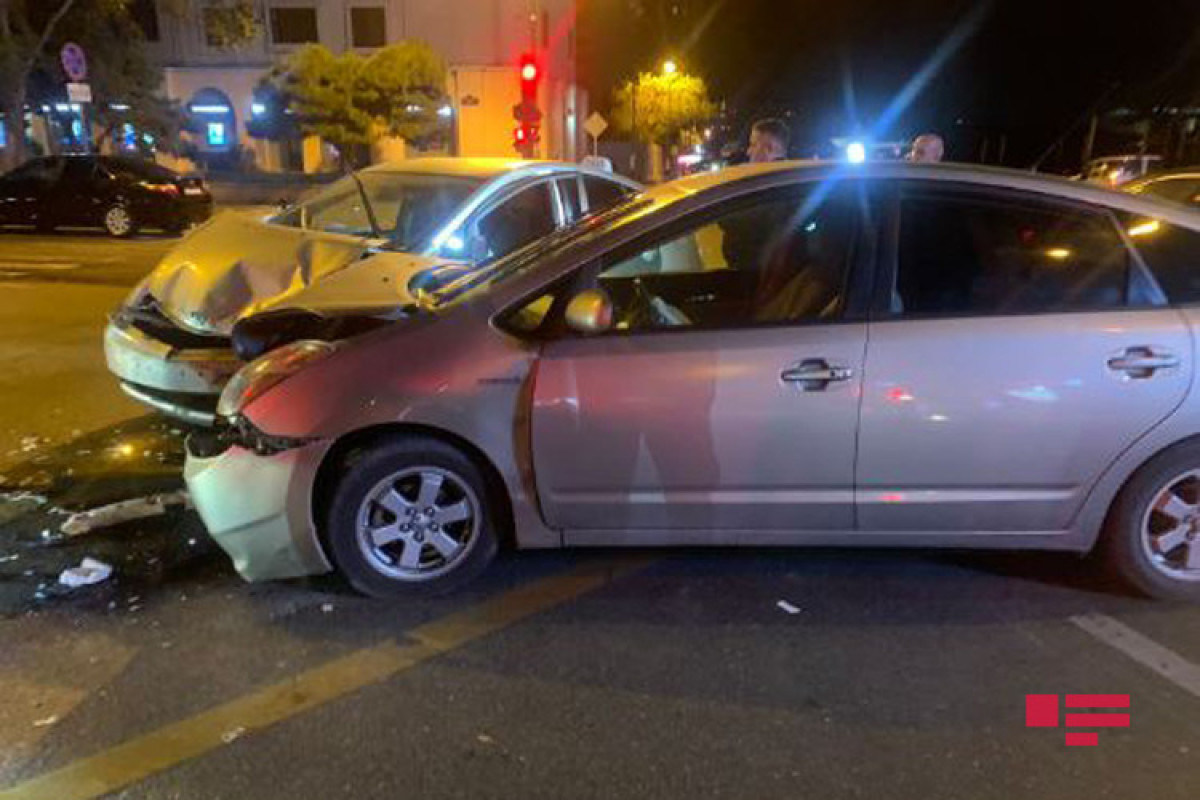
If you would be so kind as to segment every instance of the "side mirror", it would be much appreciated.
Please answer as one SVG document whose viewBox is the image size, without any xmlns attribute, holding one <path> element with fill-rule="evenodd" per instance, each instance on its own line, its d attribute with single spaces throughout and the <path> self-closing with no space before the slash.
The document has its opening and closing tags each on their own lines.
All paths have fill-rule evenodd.
<svg viewBox="0 0 1200 800">
<path fill-rule="evenodd" d="M 587 289 L 574 296 L 568 304 L 565 313 L 565 319 L 569 328 L 581 334 L 596 334 L 605 332 L 611 329 L 613 324 L 613 305 L 608 293 L 600 289 Z"/>
</svg>

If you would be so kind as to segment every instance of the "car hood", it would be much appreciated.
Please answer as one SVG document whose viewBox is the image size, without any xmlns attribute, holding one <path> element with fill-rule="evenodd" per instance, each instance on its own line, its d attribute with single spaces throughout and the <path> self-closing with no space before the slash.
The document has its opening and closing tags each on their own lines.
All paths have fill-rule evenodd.
<svg viewBox="0 0 1200 800">
<path fill-rule="evenodd" d="M 234 323 L 252 306 L 282 294 L 298 292 L 361 258 L 372 243 L 366 239 L 277 226 L 253 217 L 227 212 L 191 234 L 163 259 L 147 280 L 146 289 L 156 300 L 161 310 L 179 326 L 198 333 L 228 335 Z"/>
<path fill-rule="evenodd" d="M 258 313 L 286 308 L 300 308 L 331 316 L 386 314 L 417 302 L 409 288 L 412 276 L 434 269 L 458 272 L 472 269 L 468 265 L 433 257 L 399 253 L 383 252 L 372 254 L 318 281 L 306 285 L 298 283 L 288 290 L 258 302 L 247 308 L 242 316 L 247 317 Z"/>
</svg>

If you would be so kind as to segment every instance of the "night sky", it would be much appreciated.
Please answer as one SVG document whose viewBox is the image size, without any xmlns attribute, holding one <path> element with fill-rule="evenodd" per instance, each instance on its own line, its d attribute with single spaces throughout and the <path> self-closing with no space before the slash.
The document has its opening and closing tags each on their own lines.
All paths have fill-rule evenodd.
<svg viewBox="0 0 1200 800">
<path fill-rule="evenodd" d="M 1003 135 L 1006 164 L 1026 166 L 1098 103 L 1103 110 L 1123 105 L 1148 107 L 1158 103 L 1200 104 L 1200 0 L 1140 0 L 1133 2 L 1062 0 L 994 0 L 990 4 L 945 0 L 584 0 L 581 12 L 580 71 L 597 107 L 605 107 L 614 83 L 640 69 L 652 68 L 667 54 L 675 55 L 687 70 L 705 76 L 716 99 L 725 99 L 740 124 L 762 115 L 789 113 L 799 153 L 824 143 L 832 136 L 872 132 L 882 111 L 936 49 L 969 16 L 978 17 L 974 32 L 879 139 L 904 138 L 925 129 L 940 131 L 950 141 L 951 155 L 964 160 L 978 156 L 981 140 L 988 138 L 993 156 Z M 1083 123 L 1052 161 L 1077 161 Z M 851 92 L 855 101 L 850 112 L 846 98 Z"/>
</svg>

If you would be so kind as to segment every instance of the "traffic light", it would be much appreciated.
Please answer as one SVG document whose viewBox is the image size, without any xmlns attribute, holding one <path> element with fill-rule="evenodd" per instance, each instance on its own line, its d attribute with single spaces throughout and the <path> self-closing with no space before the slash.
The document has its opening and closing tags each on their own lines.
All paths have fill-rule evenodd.
<svg viewBox="0 0 1200 800">
<path fill-rule="evenodd" d="M 524 53 L 518 62 L 518 71 L 521 95 L 521 101 L 513 107 L 513 116 L 519 125 L 514 131 L 513 147 L 525 158 L 532 158 L 540 138 L 540 122 L 543 116 L 538 106 L 538 90 L 541 79 L 541 68 L 535 53 Z"/>
</svg>

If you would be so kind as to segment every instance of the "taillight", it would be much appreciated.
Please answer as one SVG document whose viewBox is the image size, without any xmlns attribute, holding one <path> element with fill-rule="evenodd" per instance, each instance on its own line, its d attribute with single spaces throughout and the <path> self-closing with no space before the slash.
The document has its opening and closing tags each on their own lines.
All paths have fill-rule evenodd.
<svg viewBox="0 0 1200 800">
<path fill-rule="evenodd" d="M 160 184 L 144 182 L 140 186 L 150 191 L 171 196 L 179 196 L 179 188 L 173 183 Z"/>
</svg>

